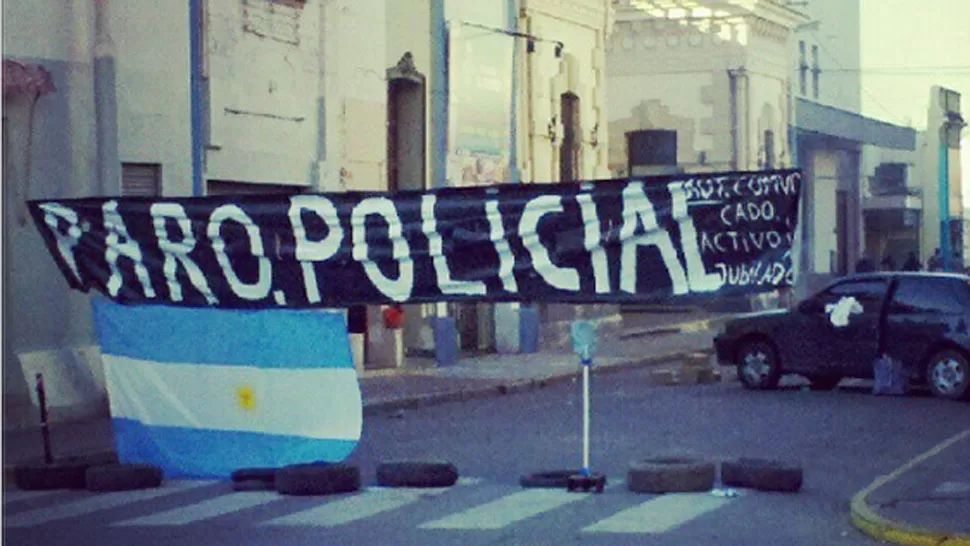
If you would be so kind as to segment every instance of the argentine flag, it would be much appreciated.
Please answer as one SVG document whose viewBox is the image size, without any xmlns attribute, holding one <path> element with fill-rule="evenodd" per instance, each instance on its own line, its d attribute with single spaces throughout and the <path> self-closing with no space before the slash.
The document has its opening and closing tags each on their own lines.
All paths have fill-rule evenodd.
<svg viewBox="0 0 970 546">
<path fill-rule="evenodd" d="M 344 460 L 361 439 L 362 401 L 343 314 L 328 311 L 276 309 L 254 311 L 148 305 L 122 305 L 100 298 L 93 301 L 94 321 L 101 346 L 117 451 L 121 461 L 158 464 L 168 477 L 199 478 L 228 478 L 234 470 L 247 467 L 275 467 L 304 462 Z"/>
</svg>

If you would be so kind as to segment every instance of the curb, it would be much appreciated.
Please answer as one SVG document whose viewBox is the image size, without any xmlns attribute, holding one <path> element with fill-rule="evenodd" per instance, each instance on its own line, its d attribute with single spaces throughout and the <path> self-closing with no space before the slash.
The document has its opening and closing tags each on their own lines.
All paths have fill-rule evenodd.
<svg viewBox="0 0 970 546">
<path fill-rule="evenodd" d="M 582 377 L 582 370 L 543 377 L 509 382 L 469 389 L 377 401 L 364 405 L 363 415 L 372 416 L 387 412 L 408 409 L 415 409 L 448 403 L 503 396 L 527 392 L 544 388 L 548 386 L 577 379 Z M 696 349 L 620 362 L 598 368 L 594 366 L 591 371 L 592 375 L 605 375 L 643 367 L 648 367 L 666 363 L 673 360 L 681 360 L 690 355 L 701 353 L 709 355 L 713 354 L 713 349 Z"/>
<path fill-rule="evenodd" d="M 870 493 L 895 479 L 921 462 L 933 456 L 953 444 L 970 436 L 970 428 L 950 438 L 911 460 L 891 473 L 878 478 L 867 487 L 854 495 L 850 504 L 850 519 L 857 528 L 874 538 L 902 545 L 953 546 L 970 546 L 970 535 L 959 533 L 952 533 L 919 527 L 902 522 L 890 520 L 881 516 L 868 504 L 867 499 Z"/>
<path fill-rule="evenodd" d="M 619 339 L 628 339 L 653 335 L 660 335 L 682 333 L 694 333 L 713 329 L 718 327 L 723 323 L 733 319 L 734 315 L 719 317 L 681 323 L 669 326 L 656 327 L 637 329 L 630 329 L 625 331 L 619 335 Z"/>
</svg>

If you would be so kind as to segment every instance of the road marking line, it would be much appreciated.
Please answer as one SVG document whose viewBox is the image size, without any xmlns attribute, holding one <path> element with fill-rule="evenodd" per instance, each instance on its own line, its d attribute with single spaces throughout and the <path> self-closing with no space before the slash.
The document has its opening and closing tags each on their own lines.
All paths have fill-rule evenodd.
<svg viewBox="0 0 970 546">
<path fill-rule="evenodd" d="M 876 479 L 869 486 L 855 494 L 850 503 L 850 519 L 855 526 L 874 538 L 905 544 L 942 544 L 945 540 L 949 544 L 970 544 L 970 535 L 945 533 L 910 525 L 902 522 L 890 520 L 879 515 L 867 503 L 868 495 L 887 483 L 894 480 L 920 463 L 940 453 L 952 445 L 970 437 L 970 427 L 942 442 L 898 468 L 889 474 Z"/>
<path fill-rule="evenodd" d="M 138 518 L 115 523 L 114 526 L 162 526 L 179 525 L 212 518 L 280 500 L 280 495 L 274 491 L 258 491 L 242 493 L 231 493 L 201 502 Z"/>
<path fill-rule="evenodd" d="M 954 494 L 970 492 L 970 482 L 959 482 L 949 481 L 940 484 L 935 490 L 936 493 L 943 494 Z"/>
<path fill-rule="evenodd" d="M 537 488 L 515 493 L 485 504 L 420 525 L 421 529 L 499 529 L 511 524 L 589 497 L 590 493 L 569 492 L 559 489 L 545 489 Z"/>
<path fill-rule="evenodd" d="M 403 507 L 426 497 L 437 496 L 453 488 L 451 487 L 427 488 L 410 488 L 368 487 L 360 494 L 334 501 L 309 509 L 266 521 L 263 525 L 305 525 L 329 527 L 346 524 Z M 459 478 L 455 486 L 476 485 L 483 481 L 479 478 Z"/>
<path fill-rule="evenodd" d="M 695 518 L 717 509 L 731 501 L 727 498 L 714 497 L 706 493 L 700 494 L 666 494 L 619 512 L 610 517 L 584 528 L 582 532 L 625 533 L 636 533 L 645 534 L 666 532 Z"/>
<path fill-rule="evenodd" d="M 4 525 L 12 527 L 27 527 L 117 507 L 140 501 L 154 499 L 216 483 L 212 481 L 172 481 L 159 488 L 120 492 L 98 493 L 79 500 L 46 507 L 13 515 L 5 518 Z"/>
<path fill-rule="evenodd" d="M 3 490 L 3 503 L 4 505 L 15 502 L 21 502 L 63 493 L 63 490 L 22 490 L 12 489 L 10 490 Z"/>
</svg>

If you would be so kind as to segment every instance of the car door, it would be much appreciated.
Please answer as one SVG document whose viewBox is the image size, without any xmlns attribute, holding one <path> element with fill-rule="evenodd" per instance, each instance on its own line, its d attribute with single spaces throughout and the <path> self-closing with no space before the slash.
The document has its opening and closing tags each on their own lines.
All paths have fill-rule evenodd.
<svg viewBox="0 0 970 546">
<path fill-rule="evenodd" d="M 966 281 L 956 278 L 902 277 L 893 292 L 887 315 L 885 353 L 911 367 L 921 364 L 932 344 L 944 339 L 958 337 L 967 331 L 966 314 L 970 306 L 970 294 Z"/>
<path fill-rule="evenodd" d="M 880 318 L 889 282 L 887 278 L 868 278 L 847 280 L 834 285 L 813 297 L 806 305 L 800 306 L 802 316 L 798 322 L 801 331 L 796 333 L 802 355 L 799 368 L 804 372 L 826 375 L 865 377 L 866 369 L 870 373 L 879 348 Z M 837 310 L 841 305 L 850 308 L 845 325 L 837 324 Z M 851 306 L 853 298 L 859 307 Z"/>
</svg>

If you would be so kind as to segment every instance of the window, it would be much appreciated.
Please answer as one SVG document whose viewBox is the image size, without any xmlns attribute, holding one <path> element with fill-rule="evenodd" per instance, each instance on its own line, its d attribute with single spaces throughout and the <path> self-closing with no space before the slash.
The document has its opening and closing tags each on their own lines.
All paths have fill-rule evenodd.
<svg viewBox="0 0 970 546">
<path fill-rule="evenodd" d="M 901 314 L 933 313 L 932 314 L 944 313 L 948 314 L 963 313 L 970 309 L 970 286 L 956 279 L 940 279 L 932 281 L 928 279 L 911 279 L 906 278 L 901 279 L 893 297 L 891 312 Z"/>
<path fill-rule="evenodd" d="M 134 163 L 122 163 L 122 196 L 152 197 L 161 195 L 161 164 Z"/>
<path fill-rule="evenodd" d="M 812 57 L 813 61 L 812 70 L 813 76 L 812 78 L 813 98 L 818 99 L 819 97 L 819 79 L 821 70 L 819 64 L 819 47 L 816 45 L 812 45 Z"/>
<path fill-rule="evenodd" d="M 638 176 L 663 173 L 665 169 L 658 169 L 658 167 L 667 167 L 666 172 L 675 172 L 677 164 L 677 132 L 673 130 L 640 130 L 627 133 L 628 171 L 630 176 Z"/>
<path fill-rule="evenodd" d="M 581 169 L 580 161 L 581 149 L 580 98 L 571 93 L 566 93 L 561 96 L 561 116 L 564 132 L 560 150 L 560 182 L 579 180 Z"/>
<path fill-rule="evenodd" d="M 879 313 L 888 286 L 885 280 L 878 279 L 873 280 L 865 280 L 844 282 L 834 286 L 823 292 L 815 299 L 818 300 L 818 311 L 823 311 L 826 304 L 835 303 L 845 297 L 854 297 L 862 306 L 865 313 Z"/>
<path fill-rule="evenodd" d="M 807 95 L 807 72 L 808 66 L 806 58 L 806 45 L 805 41 L 799 41 L 799 73 L 800 91 L 801 95 Z"/>
<path fill-rule="evenodd" d="M 772 130 L 764 130 L 764 169 L 773 169 L 775 164 L 775 157 L 774 134 Z"/>
</svg>

